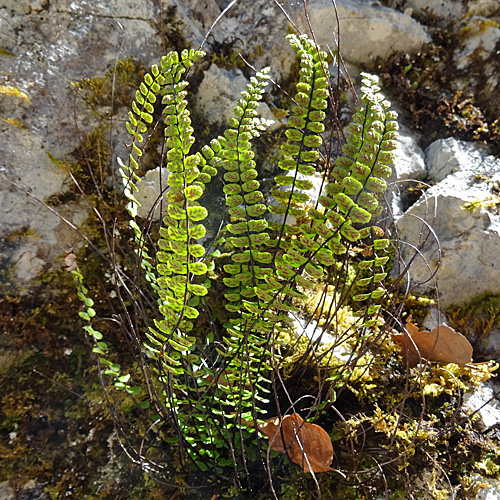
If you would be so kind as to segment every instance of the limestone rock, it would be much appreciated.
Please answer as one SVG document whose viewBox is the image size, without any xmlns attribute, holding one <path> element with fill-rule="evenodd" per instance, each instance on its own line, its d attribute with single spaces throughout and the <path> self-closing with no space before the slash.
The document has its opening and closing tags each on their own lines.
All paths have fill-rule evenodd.
<svg viewBox="0 0 500 500">
<path fill-rule="evenodd" d="M 429 312 L 422 325 L 422 329 L 430 331 L 442 324 L 449 324 L 446 314 L 435 307 L 432 307 Z"/>
<path fill-rule="evenodd" d="M 218 123 L 222 125 L 227 125 L 228 119 L 234 115 L 233 110 L 237 100 L 241 97 L 241 93 L 249 83 L 239 68 L 227 70 L 212 64 L 208 70 L 204 73 L 203 80 L 198 90 L 196 105 L 199 112 L 208 120 L 213 123 Z M 259 116 L 273 122 L 270 126 L 271 130 L 279 128 L 280 123 L 274 116 L 266 103 L 261 102 L 257 110 Z"/>
<path fill-rule="evenodd" d="M 29 100 L 7 95 L 0 95 L 1 118 L 16 120 L 23 128 L 0 121 L 0 131 L 3 139 L 0 145 L 0 185 L 0 232 L 1 268 L 14 270 L 12 286 L 26 282 L 54 263 L 54 259 L 80 238 L 55 214 L 42 205 L 52 195 L 66 191 L 71 179 L 49 157 L 63 160 L 77 148 L 81 139 L 102 122 L 86 106 L 71 84 L 79 79 L 100 76 L 114 67 L 116 59 L 133 58 L 147 67 L 158 61 L 164 52 L 160 32 L 166 32 L 166 36 L 183 36 L 185 46 L 200 44 L 206 31 L 220 11 L 213 0 L 187 1 L 165 0 L 159 5 L 157 1 L 112 0 L 104 2 L 54 0 L 48 1 L 8 0 L 0 5 L 0 17 L 8 22 L 0 23 L 0 45 L 15 56 L 0 56 L 0 69 L 3 85 L 19 89 L 26 94 Z M 88 207 L 77 203 L 56 206 L 56 210 L 78 226 L 85 219 Z M 112 129 L 111 146 L 119 149 L 128 139 L 124 124 L 118 118 L 124 114 L 118 113 Z M 108 104 L 97 111 L 107 118 L 117 111 Z M 15 182 L 22 189 L 17 189 L 8 180 Z M 28 190 L 34 198 L 26 196 L 24 189 Z M 22 233 L 22 237 L 17 237 L 12 245 L 13 236 Z"/>
<path fill-rule="evenodd" d="M 473 58 L 485 60 L 490 56 L 495 53 L 495 48 L 500 40 L 500 29 L 497 23 L 493 22 L 490 19 L 483 17 L 476 16 L 471 19 L 468 19 L 462 28 L 462 32 L 466 33 L 466 39 L 462 50 L 457 56 L 458 69 L 464 69 L 470 64 L 474 62 Z M 490 75 L 489 80 L 492 86 L 498 83 L 498 77 L 492 75 L 487 71 L 484 73 Z M 487 87 L 483 91 L 488 92 Z"/>
<path fill-rule="evenodd" d="M 426 162 L 429 179 L 433 182 L 439 182 L 449 175 L 462 170 L 478 170 L 483 160 L 484 154 L 484 150 L 481 144 L 476 144 L 471 149 L 471 144 L 464 141 L 458 141 L 452 137 L 435 141 L 426 149 Z"/>
<path fill-rule="evenodd" d="M 473 16 L 500 16 L 500 2 L 497 0 L 469 0 L 467 3 L 468 15 Z"/>
<path fill-rule="evenodd" d="M 136 185 L 138 190 L 134 195 L 140 205 L 138 208 L 138 215 L 143 218 L 151 218 L 155 220 L 159 220 L 161 216 L 160 203 L 160 198 L 167 188 L 168 177 L 169 173 L 163 168 L 158 167 L 149 171 L 148 171 Z"/>
<path fill-rule="evenodd" d="M 496 479 L 491 478 L 478 475 L 476 475 L 471 478 L 475 480 L 476 484 L 481 484 L 482 486 L 476 495 L 475 500 L 500 500 L 500 482 Z"/>
<path fill-rule="evenodd" d="M 464 6 L 462 0 L 390 0 L 389 6 L 411 13 L 425 9 L 427 9 L 437 16 L 444 18 L 456 18 L 460 19 L 462 17 L 464 10 Z"/>
<path fill-rule="evenodd" d="M 481 431 L 486 431 L 490 428 L 499 424 L 500 424 L 500 403 L 496 400 L 495 395 L 499 393 L 500 389 L 499 384 L 491 380 L 483 383 L 472 392 L 465 394 L 464 399 L 466 406 L 472 411 L 478 411 L 481 419 L 480 424 L 482 427 Z"/>
<path fill-rule="evenodd" d="M 430 38 L 424 27 L 410 16 L 395 10 L 361 0 L 344 0 L 336 2 L 341 26 L 341 51 L 344 59 L 350 63 L 359 64 L 371 64 L 376 57 L 386 58 L 394 51 L 405 53 L 417 52 L 424 45 L 430 42 Z M 318 43 L 324 47 L 329 46 L 335 49 L 334 37 L 338 38 L 336 16 L 330 0 L 319 0 L 309 4 L 309 15 Z M 301 27 L 305 28 L 303 21 Z"/>
<path fill-rule="evenodd" d="M 402 241 L 402 257 L 407 262 L 415 253 L 410 245 L 420 246 L 428 235 L 427 240 L 413 263 L 410 273 L 413 284 L 419 284 L 418 290 L 429 293 L 436 287 L 430 275 L 437 269 L 441 257 L 441 264 L 436 276 L 441 304 L 445 308 L 453 304 L 462 304 L 483 293 L 500 293 L 500 263 L 498 256 L 500 245 L 500 218 L 494 184 L 500 181 L 499 161 L 491 156 L 484 155 L 481 162 L 477 163 L 477 149 L 472 146 L 463 150 L 462 155 L 453 165 L 466 165 L 467 167 L 448 174 L 439 183 L 427 190 L 415 204 L 411 206 L 397 222 L 398 231 Z M 434 160 L 432 167 L 439 174 L 446 173 L 448 154 L 438 154 L 435 144 L 430 146 Z M 423 221 L 427 221 L 432 227 L 441 247 L 441 256 L 436 240 Z M 442 161 L 436 161 L 440 156 Z M 445 145 L 450 146 L 449 140 Z"/>
<path fill-rule="evenodd" d="M 418 138 L 405 128 L 401 128 L 399 132 L 398 145 L 395 151 L 395 160 L 393 166 L 393 173 L 389 181 L 391 185 L 391 187 L 386 194 L 393 216 L 400 216 L 408 206 L 409 190 L 415 183 L 411 181 L 420 181 L 425 179 L 427 175 L 424 153 L 418 144 Z"/>
<path fill-rule="evenodd" d="M 15 493 L 13 489 L 9 485 L 7 481 L 0 483 L 0 500 L 14 500 L 15 498 Z"/>
<path fill-rule="evenodd" d="M 485 349 L 487 356 L 500 361 L 500 327 L 492 327 L 488 334 L 487 344 Z"/>
</svg>

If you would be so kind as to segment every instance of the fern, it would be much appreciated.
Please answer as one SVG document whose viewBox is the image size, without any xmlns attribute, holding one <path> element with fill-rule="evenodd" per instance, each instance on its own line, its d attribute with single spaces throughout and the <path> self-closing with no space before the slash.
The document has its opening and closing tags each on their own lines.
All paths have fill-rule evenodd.
<svg viewBox="0 0 500 500">
<path fill-rule="evenodd" d="M 387 240 L 372 222 L 383 211 L 378 197 L 386 190 L 397 130 L 395 112 L 390 112 L 374 77 L 363 74 L 362 105 L 356 110 L 342 152 L 333 164 L 325 146 L 328 116 L 334 105 L 326 54 L 305 36 L 288 35 L 288 40 L 300 59 L 299 79 L 279 163 L 283 174 L 276 176 L 270 205 L 260 189 L 259 174 L 251 143 L 267 126 L 266 121 L 258 118 L 256 110 L 269 80 L 269 68 L 256 73 L 242 93 L 224 134 L 193 153 L 194 136 L 187 100 L 185 73 L 204 53 L 195 50 L 170 53 L 148 72 L 138 89 L 126 125 L 132 140 L 128 162 L 119 161 L 138 261 L 157 300 L 158 315 L 144 335 L 144 347 L 151 362 L 145 370 L 146 382 L 162 421 L 169 422 L 178 434 L 181 457 L 189 457 L 202 469 L 232 464 L 238 474 L 247 461 L 246 443 L 262 419 L 269 401 L 278 399 L 273 381 L 282 368 L 280 356 L 290 348 L 282 339 L 292 331 L 295 319 L 318 286 L 334 287 L 334 303 L 328 317 L 333 318 L 351 298 L 362 306 L 357 313 L 356 336 L 358 348 L 379 319 L 384 288 Z M 201 339 L 196 324 L 206 296 L 221 284 L 209 278 L 215 264 L 200 241 L 207 234 L 203 223 L 209 212 L 199 201 L 214 175 L 222 176 L 229 220 L 222 241 L 229 260 L 222 263 L 225 306 L 228 316 L 221 333 Z M 159 202 L 164 206 L 158 240 L 152 244 L 136 219 L 138 203 L 134 195 L 140 178 L 141 159 L 154 119 L 155 104 L 161 99 L 164 136 L 163 167 L 169 172 L 168 185 Z M 127 385 L 129 377 L 117 373 L 118 386 L 133 394 L 137 390 Z M 323 189 L 316 199 L 311 196 L 317 176 L 321 176 Z M 304 355 L 315 351 L 314 342 L 309 340 Z M 330 379 L 334 389 L 339 386 L 342 377 Z M 348 275 L 354 268 L 355 280 L 348 284 Z M 349 255 L 361 256 L 356 265 Z M 81 275 L 77 275 L 78 286 L 82 289 Z M 325 407 L 318 397 L 316 408 Z"/>
</svg>

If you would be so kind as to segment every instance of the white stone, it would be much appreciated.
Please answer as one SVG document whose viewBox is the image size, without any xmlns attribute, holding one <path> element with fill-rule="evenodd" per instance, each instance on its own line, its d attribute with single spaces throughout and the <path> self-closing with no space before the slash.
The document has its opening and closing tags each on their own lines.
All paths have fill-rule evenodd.
<svg viewBox="0 0 500 500">
<path fill-rule="evenodd" d="M 212 123 L 218 123 L 226 126 L 229 119 L 234 116 L 234 108 L 241 97 L 241 92 L 245 90 L 250 82 L 245 77 L 239 68 L 227 70 L 212 64 L 208 70 L 204 72 L 203 80 L 199 87 L 196 102 L 197 110 Z M 279 128 L 280 124 L 274 116 L 266 103 L 261 102 L 257 110 L 259 116 L 266 119 L 274 122 L 270 127 L 271 130 Z"/>
<path fill-rule="evenodd" d="M 473 53 L 477 57 L 484 59 L 491 55 L 500 40 L 500 29 L 496 23 L 492 24 L 489 19 L 482 17 L 472 17 L 461 30 L 466 30 L 467 38 L 463 50 L 457 56 L 458 69 L 465 69 L 471 61 L 471 57 Z M 497 77 L 494 82 L 498 81 Z"/>
<path fill-rule="evenodd" d="M 469 0 L 467 3 L 467 14 L 470 16 L 500 16 L 500 2 L 497 0 Z"/>
<path fill-rule="evenodd" d="M 464 394 L 464 401 L 468 409 L 473 412 L 477 412 L 481 419 L 481 426 L 485 431 L 490 428 L 500 423 L 500 404 L 495 396 L 500 390 L 500 386 L 496 383 L 490 380 L 491 381 L 484 382 L 471 393 Z"/>
<path fill-rule="evenodd" d="M 473 479 L 475 480 L 476 484 L 481 484 L 482 486 L 476 495 L 475 500 L 500 500 L 500 483 L 498 480 L 478 475 L 474 475 Z"/>
<path fill-rule="evenodd" d="M 386 58 L 395 50 L 404 53 L 415 53 L 431 40 L 424 27 L 411 17 L 395 10 L 360 0 L 342 0 L 336 2 L 340 21 L 341 51 L 344 60 L 356 64 L 371 64 L 376 57 Z M 338 38 L 336 17 L 331 0 L 318 0 L 308 4 L 309 15 L 318 43 L 324 47 L 336 48 L 334 40 Z M 305 22 L 300 21 L 300 27 L 307 31 Z"/>
<path fill-rule="evenodd" d="M 447 176 L 458 171 L 470 169 L 478 171 L 483 160 L 484 152 L 481 144 L 477 144 L 472 149 L 470 143 L 463 141 L 458 141 L 451 137 L 450 138 L 442 139 L 435 141 L 426 149 L 426 162 L 429 179 L 434 182 L 440 182 Z"/>
<path fill-rule="evenodd" d="M 155 220 L 159 220 L 162 214 L 160 209 L 161 205 L 161 195 L 164 194 L 167 187 L 169 172 L 164 168 L 158 167 L 147 172 L 136 185 L 138 189 L 134 196 L 140 205 L 137 212 L 139 216 L 146 219 L 152 218 Z M 163 209 L 165 209 L 166 201 L 163 201 Z"/>
<path fill-rule="evenodd" d="M 15 498 L 15 491 L 9 485 L 7 481 L 0 483 L 0 500 L 14 500 Z"/>
<path fill-rule="evenodd" d="M 416 10 L 421 10 L 426 8 L 430 10 L 439 17 L 460 19 L 462 17 L 463 7 L 461 0 L 407 0 L 404 5 L 410 7 Z"/>
<path fill-rule="evenodd" d="M 500 162 L 493 157 L 485 156 L 479 165 L 472 160 L 462 159 L 459 164 L 469 164 L 470 168 L 450 173 L 440 182 L 425 192 L 422 197 L 397 220 L 397 226 L 402 243 L 402 255 L 406 264 L 415 252 L 408 244 L 418 246 L 429 232 L 422 221 L 427 221 L 432 227 L 439 241 L 442 253 L 442 262 L 436 277 L 439 289 L 440 305 L 445 308 L 453 304 L 463 304 L 484 293 L 500 293 L 500 216 L 494 206 L 481 206 L 468 211 L 464 206 L 467 202 L 488 201 L 492 195 L 489 187 L 494 183 L 500 181 Z M 432 292 L 436 286 L 430 275 L 437 269 L 439 259 L 438 246 L 432 233 L 422 249 L 421 254 L 416 256 L 410 271 L 410 278 L 413 284 L 421 283 L 418 290 L 427 293 Z M 472 151 L 466 150 L 463 154 L 476 158 L 477 150 L 471 145 Z M 490 183 L 480 179 L 489 175 Z"/>
<path fill-rule="evenodd" d="M 326 344 L 334 342 L 335 338 L 322 327 L 318 324 L 317 320 L 304 318 L 294 315 L 292 317 L 296 333 L 298 337 L 305 335 L 311 343 Z M 334 353 L 338 356 L 340 354 Z"/>
<path fill-rule="evenodd" d="M 440 325 L 447 324 L 447 318 L 446 314 L 435 307 L 432 307 L 429 312 L 422 325 L 423 329 L 430 331 Z"/>
<path fill-rule="evenodd" d="M 422 150 L 418 145 L 418 141 L 415 135 L 405 128 L 400 128 L 393 166 L 393 174 L 389 180 L 390 186 L 386 195 L 393 216 L 400 216 L 407 207 L 407 203 L 409 190 L 417 181 L 421 181 L 426 178 L 427 173 L 424 154 Z"/>
</svg>

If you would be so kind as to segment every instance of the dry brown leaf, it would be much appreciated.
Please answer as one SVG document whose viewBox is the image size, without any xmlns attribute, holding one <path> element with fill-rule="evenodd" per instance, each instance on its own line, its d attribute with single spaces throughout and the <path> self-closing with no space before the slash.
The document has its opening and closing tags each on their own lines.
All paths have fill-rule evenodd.
<svg viewBox="0 0 500 500">
<path fill-rule="evenodd" d="M 404 364 L 408 363 L 408 367 L 413 367 L 420 363 L 422 358 L 444 364 L 449 363 L 454 363 L 462 366 L 471 362 L 473 350 L 472 346 L 465 336 L 446 325 L 441 325 L 430 331 L 418 331 L 418 327 L 414 325 L 408 320 L 406 326 L 407 332 L 399 334 L 393 334 L 392 339 L 401 346 Z"/>
<path fill-rule="evenodd" d="M 269 438 L 269 444 L 271 448 L 281 453 L 287 452 L 291 461 L 299 465 L 306 473 L 315 472 L 313 473 L 331 471 L 330 465 L 333 459 L 333 447 L 332 442 L 327 432 L 320 426 L 306 422 L 296 413 L 283 417 L 280 426 L 280 421 L 278 417 L 265 420 L 263 423 L 257 424 L 257 428 Z M 246 424 L 253 425 L 252 422 L 245 421 Z"/>
<path fill-rule="evenodd" d="M 71 247 L 68 251 L 64 251 L 66 255 L 64 261 L 65 270 L 69 272 L 73 271 L 77 268 L 76 257 L 76 256 L 73 252 L 73 247 Z"/>
</svg>

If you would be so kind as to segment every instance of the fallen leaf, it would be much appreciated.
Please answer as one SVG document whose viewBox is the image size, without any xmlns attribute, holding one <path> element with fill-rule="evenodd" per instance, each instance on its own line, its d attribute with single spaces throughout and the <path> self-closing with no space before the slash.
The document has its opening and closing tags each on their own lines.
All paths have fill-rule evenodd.
<svg viewBox="0 0 500 500">
<path fill-rule="evenodd" d="M 76 256 L 73 252 L 73 248 L 72 248 L 65 252 L 66 255 L 64 261 L 65 270 L 69 272 L 73 271 L 77 268 L 76 257 Z"/>
<path fill-rule="evenodd" d="M 287 453 L 291 461 L 299 465 L 306 473 L 315 472 L 313 473 L 331 471 L 330 465 L 333 459 L 333 447 L 332 442 L 327 432 L 322 427 L 304 421 L 298 414 L 294 414 L 286 416 L 280 421 L 279 417 L 268 419 L 263 422 L 257 424 L 257 428 L 269 438 L 269 444 L 271 448 L 281 453 Z M 253 425 L 252 421 L 241 421 L 248 425 Z"/>
<path fill-rule="evenodd" d="M 465 336 L 446 325 L 441 325 L 430 331 L 419 331 L 417 327 L 411 323 L 410 318 L 406 325 L 406 332 L 392 335 L 393 340 L 401 346 L 404 364 L 407 363 L 409 367 L 413 367 L 420 363 L 422 358 L 444 364 L 453 363 L 463 366 L 471 362 L 473 350 L 472 346 Z"/>
</svg>

